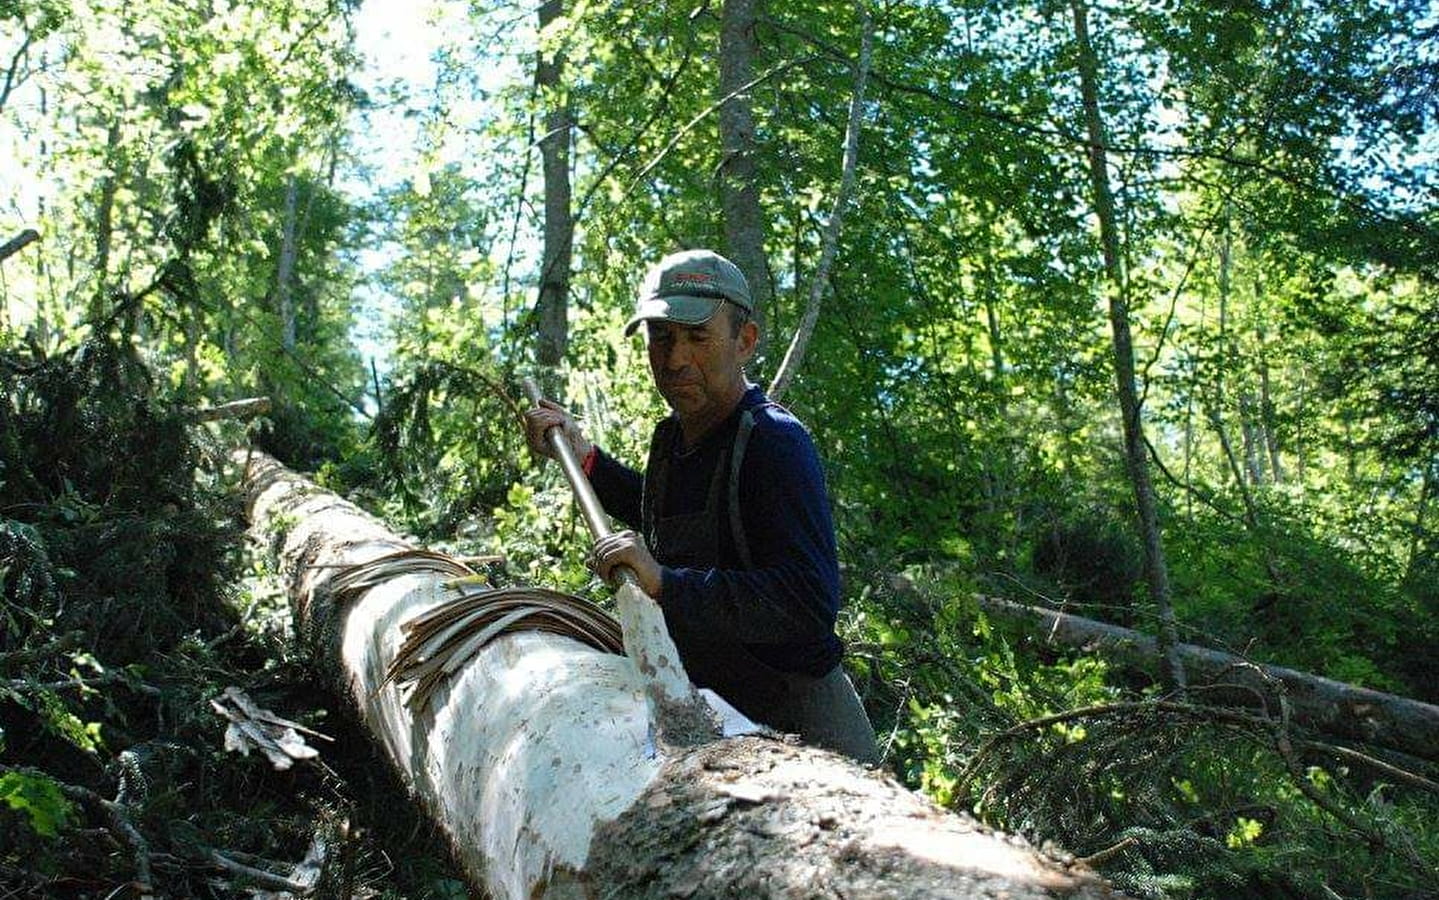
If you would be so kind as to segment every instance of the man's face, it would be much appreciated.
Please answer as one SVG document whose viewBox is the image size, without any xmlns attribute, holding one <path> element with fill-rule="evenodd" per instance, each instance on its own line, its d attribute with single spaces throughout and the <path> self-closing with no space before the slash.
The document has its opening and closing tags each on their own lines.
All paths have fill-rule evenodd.
<svg viewBox="0 0 1439 900">
<path fill-rule="evenodd" d="M 685 325 L 668 321 L 652 320 L 647 323 L 649 361 L 657 388 L 683 423 L 711 424 L 729 413 L 742 394 L 745 386 L 743 367 L 753 354 L 757 337 L 757 327 L 750 321 L 743 325 L 738 336 L 733 336 L 729 308 L 722 308 L 702 325 Z"/>
</svg>

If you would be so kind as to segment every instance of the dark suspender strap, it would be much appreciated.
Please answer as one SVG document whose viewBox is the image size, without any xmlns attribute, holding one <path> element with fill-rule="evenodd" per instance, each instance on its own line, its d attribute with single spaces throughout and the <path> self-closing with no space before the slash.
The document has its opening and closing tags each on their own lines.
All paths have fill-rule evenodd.
<svg viewBox="0 0 1439 900">
<path fill-rule="evenodd" d="M 739 481 L 741 468 L 748 442 L 755 425 L 755 419 L 752 408 L 742 411 L 731 453 L 730 462 L 728 500 L 730 524 L 736 551 L 744 568 L 753 569 L 753 563 L 742 520 L 739 499 Z"/>
<path fill-rule="evenodd" d="M 641 501 L 641 534 L 652 551 L 656 548 L 656 528 L 659 515 L 658 507 L 667 482 L 668 464 L 675 427 L 672 419 L 663 419 L 657 426 L 653 435 L 642 488 Z"/>
<path fill-rule="evenodd" d="M 725 486 L 725 478 L 728 470 L 727 463 L 728 457 L 722 453 L 720 457 L 716 462 L 707 494 L 705 509 L 714 511 L 710 514 L 717 516 L 720 509 L 720 504 Z"/>
</svg>

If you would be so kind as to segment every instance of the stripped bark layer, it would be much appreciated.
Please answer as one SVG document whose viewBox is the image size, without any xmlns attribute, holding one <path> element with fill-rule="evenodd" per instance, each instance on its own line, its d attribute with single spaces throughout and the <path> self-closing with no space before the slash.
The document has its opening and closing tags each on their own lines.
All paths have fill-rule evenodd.
<svg viewBox="0 0 1439 900">
<path fill-rule="evenodd" d="M 596 650 L 564 636 L 535 632 L 504 634 L 477 652 L 417 710 L 408 706 L 402 685 L 385 679 L 402 641 L 402 624 L 454 597 L 453 574 L 431 560 L 418 571 L 370 583 L 336 603 L 331 581 L 351 567 L 410 547 L 371 516 L 258 454 L 249 458 L 246 478 L 253 529 L 272 543 L 296 611 L 298 628 L 318 663 L 329 671 L 413 793 L 446 835 L 472 884 L 496 897 L 794 896 L 942 897 L 1112 897 L 1098 877 L 1044 858 L 1020 842 L 938 809 L 894 782 L 832 753 L 755 736 L 733 737 L 683 749 L 655 743 L 641 675 L 627 657 Z"/>
</svg>

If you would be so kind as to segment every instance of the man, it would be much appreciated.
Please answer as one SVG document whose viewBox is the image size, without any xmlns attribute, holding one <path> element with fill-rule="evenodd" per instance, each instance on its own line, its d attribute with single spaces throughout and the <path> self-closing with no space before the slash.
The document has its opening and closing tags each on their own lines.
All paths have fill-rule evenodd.
<svg viewBox="0 0 1439 900">
<path fill-rule="evenodd" d="M 617 565 L 630 567 L 642 589 L 657 601 L 692 682 L 712 689 L 753 720 L 870 763 L 878 759 L 872 728 L 840 663 L 843 646 L 833 631 L 839 602 L 839 576 L 826 488 L 818 456 L 805 426 L 746 379 L 744 368 L 753 356 L 760 336 L 747 283 L 735 264 L 711 251 L 687 251 L 666 256 L 647 275 L 625 335 L 645 324 L 651 376 L 673 413 L 656 426 L 643 474 L 618 462 L 587 440 L 571 417 L 548 400 L 527 412 L 527 440 L 536 453 L 552 456 L 543 436 L 551 427 L 560 426 L 609 514 L 637 531 L 621 531 L 596 541 L 592 555 L 595 571 L 608 580 Z"/>
</svg>

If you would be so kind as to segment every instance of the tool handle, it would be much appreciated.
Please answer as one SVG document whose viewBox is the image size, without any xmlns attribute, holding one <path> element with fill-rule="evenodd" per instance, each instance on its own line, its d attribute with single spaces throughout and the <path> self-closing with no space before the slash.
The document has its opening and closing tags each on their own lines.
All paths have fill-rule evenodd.
<svg viewBox="0 0 1439 900">
<path fill-rule="evenodd" d="M 681 727 L 674 722 L 709 721 L 713 714 L 690 683 L 676 647 L 668 632 L 660 607 L 643 589 L 634 570 L 628 566 L 616 566 L 612 573 L 619 589 L 616 593 L 626 653 L 645 681 L 650 718 L 662 736 L 669 732 L 679 733 Z M 610 535 L 609 521 L 591 485 L 562 430 L 556 426 L 547 431 L 545 438 L 558 459 L 578 500 L 592 535 L 597 539 Z M 525 377 L 520 380 L 523 391 L 531 402 L 538 405 L 542 395 L 533 378 Z M 698 717 L 691 719 L 688 710 L 693 710 Z"/>
<path fill-rule="evenodd" d="M 609 520 L 568 440 L 559 426 L 553 426 L 546 432 L 545 439 L 556 456 L 579 503 L 584 517 L 593 537 L 597 539 L 608 536 L 611 532 Z M 521 379 L 522 390 L 531 402 L 538 405 L 542 397 L 539 387 L 532 377 L 526 376 Z"/>
</svg>

